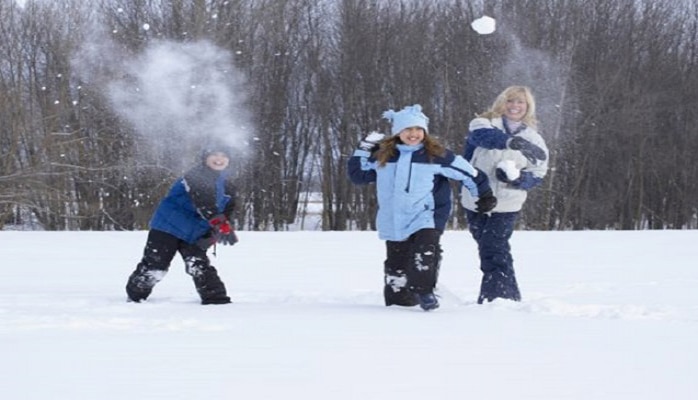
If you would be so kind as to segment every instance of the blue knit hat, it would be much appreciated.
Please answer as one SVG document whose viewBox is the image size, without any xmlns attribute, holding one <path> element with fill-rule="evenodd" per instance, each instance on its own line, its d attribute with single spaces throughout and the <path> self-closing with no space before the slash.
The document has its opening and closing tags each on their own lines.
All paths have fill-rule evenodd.
<svg viewBox="0 0 698 400">
<path fill-rule="evenodd" d="M 422 113 L 422 107 L 418 104 L 404 107 L 401 111 L 396 112 L 391 109 L 384 112 L 383 114 L 383 118 L 387 119 L 392 123 L 391 131 L 392 135 L 396 135 L 406 128 L 417 127 L 424 129 L 425 133 L 428 133 L 428 125 L 429 119 L 426 115 Z"/>
</svg>

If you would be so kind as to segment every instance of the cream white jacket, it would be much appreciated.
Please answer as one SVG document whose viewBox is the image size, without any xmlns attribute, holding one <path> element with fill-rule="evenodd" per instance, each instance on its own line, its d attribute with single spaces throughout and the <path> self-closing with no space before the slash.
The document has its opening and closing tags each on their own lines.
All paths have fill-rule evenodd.
<svg viewBox="0 0 698 400">
<path fill-rule="evenodd" d="M 492 190 L 497 199 L 497 205 L 491 212 L 515 212 L 520 211 L 527 197 L 527 190 L 539 185 L 547 173 L 548 167 L 549 152 L 544 140 L 534 128 L 526 127 L 514 134 L 523 138 L 543 149 L 546 155 L 546 159 L 535 163 L 530 162 L 520 151 L 510 149 L 502 145 L 509 138 L 515 136 L 506 133 L 502 118 L 491 119 L 492 128 L 478 129 L 478 135 L 473 135 L 474 131 L 469 132 L 469 136 L 466 141 L 465 154 L 467 160 L 470 149 L 472 156 L 469 163 L 487 174 Z M 520 182 L 514 185 L 500 181 L 496 176 L 496 170 L 499 163 L 509 159 L 521 173 Z M 477 198 L 472 196 L 468 190 L 461 190 L 461 204 L 468 210 L 475 211 Z"/>
</svg>

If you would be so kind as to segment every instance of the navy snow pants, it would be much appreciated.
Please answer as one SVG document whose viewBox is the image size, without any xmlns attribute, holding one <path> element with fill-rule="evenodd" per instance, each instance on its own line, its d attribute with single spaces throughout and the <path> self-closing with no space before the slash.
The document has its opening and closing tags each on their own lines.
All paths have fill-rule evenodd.
<svg viewBox="0 0 698 400">
<path fill-rule="evenodd" d="M 482 214 L 466 210 L 466 214 L 470 231 L 478 246 L 480 262 L 480 268 L 483 273 L 478 303 L 489 302 L 499 298 L 520 301 L 521 297 L 513 266 L 513 259 L 509 242 L 513 232 L 518 212 Z"/>
</svg>

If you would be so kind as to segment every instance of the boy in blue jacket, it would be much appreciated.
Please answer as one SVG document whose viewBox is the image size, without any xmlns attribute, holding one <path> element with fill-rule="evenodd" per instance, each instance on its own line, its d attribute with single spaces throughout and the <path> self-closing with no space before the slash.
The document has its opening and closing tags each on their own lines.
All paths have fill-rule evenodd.
<svg viewBox="0 0 698 400">
<path fill-rule="evenodd" d="M 150 230 L 142 259 L 128 279 L 126 290 L 129 301 L 140 302 L 147 299 L 155 285 L 165 276 L 176 253 L 179 252 L 185 263 L 186 272 L 192 276 L 194 284 L 203 304 L 226 304 L 231 302 L 225 287 L 216 270 L 211 264 L 206 252 L 208 248 L 218 242 L 225 245 L 233 245 L 238 241 L 231 223 L 235 200 L 235 190 L 228 178 L 231 150 L 222 143 L 215 143 L 205 147 L 202 153 L 201 164 L 188 171 L 174 183 L 169 192 L 159 205 L 150 222 Z"/>
<path fill-rule="evenodd" d="M 452 193 L 448 179 L 461 181 L 465 189 L 477 198 L 478 212 L 488 212 L 497 204 L 489 185 L 487 175 L 476 170 L 463 158 L 446 149 L 434 138 L 428 134 L 428 119 L 422 112 L 421 105 L 413 105 L 396 112 L 390 109 L 382 115 L 391 122 L 392 137 L 382 141 L 384 135 L 374 132 L 365 137 L 348 162 L 348 175 L 354 184 L 376 183 L 378 210 L 376 222 L 379 238 L 386 240 L 387 256 L 384 265 L 385 280 L 384 293 L 386 305 L 414 306 L 418 304 L 425 312 L 438 308 L 439 304 L 434 294 L 441 256 L 440 237 L 444 230 L 452 207 Z"/>
</svg>

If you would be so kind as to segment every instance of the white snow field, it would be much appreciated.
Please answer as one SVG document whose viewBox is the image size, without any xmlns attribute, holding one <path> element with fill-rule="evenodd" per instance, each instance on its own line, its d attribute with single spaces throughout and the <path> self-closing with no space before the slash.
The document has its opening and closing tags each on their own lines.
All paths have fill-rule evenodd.
<svg viewBox="0 0 698 400">
<path fill-rule="evenodd" d="M 200 305 L 192 283 L 179 258 L 145 304 L 126 303 L 124 282 L 140 258 L 147 232 L 0 232 L 0 237 L 0 396 L 6 400 L 155 399 L 437 399 L 596 400 L 691 399 L 698 394 L 698 231 L 645 231 L 515 232 L 512 242 L 515 264 L 524 300 L 520 303 L 501 301 L 476 305 L 480 275 L 474 242 L 467 231 L 447 231 L 442 242 L 445 250 L 440 279 L 441 308 L 429 313 L 417 308 L 384 307 L 382 303 L 382 266 L 385 247 L 374 232 L 239 232 L 240 243 L 232 247 L 220 247 L 214 261 L 235 303 L 227 305 Z"/>
</svg>

